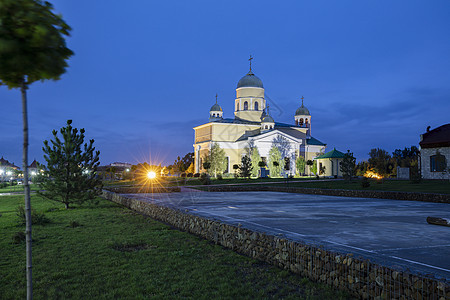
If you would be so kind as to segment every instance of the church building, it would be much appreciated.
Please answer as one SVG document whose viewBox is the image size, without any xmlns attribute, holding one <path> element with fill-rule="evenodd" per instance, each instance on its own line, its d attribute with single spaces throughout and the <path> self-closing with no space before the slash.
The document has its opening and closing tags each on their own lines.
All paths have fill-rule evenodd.
<svg viewBox="0 0 450 300">
<path fill-rule="evenodd" d="M 289 166 L 284 173 L 292 175 L 296 173 L 295 160 L 301 156 L 307 160 L 312 160 L 320 154 L 324 152 L 326 145 L 315 138 L 311 134 L 312 123 L 310 111 L 303 104 L 303 96 L 301 105 L 295 112 L 293 116 L 293 124 L 277 123 L 270 114 L 269 106 L 266 102 L 263 83 L 252 71 L 250 58 L 250 71 L 238 81 L 236 89 L 236 98 L 234 102 L 234 118 L 224 118 L 221 106 L 216 102 L 209 111 L 209 122 L 195 127 L 194 154 L 195 172 L 199 173 L 204 171 L 202 162 L 215 142 L 225 151 L 227 162 L 227 167 L 224 173 L 234 172 L 232 166 L 236 164 L 240 165 L 242 157 L 247 154 L 247 150 L 250 145 L 257 147 L 262 160 L 268 163 L 269 157 L 269 152 L 273 144 L 274 140 L 283 141 L 284 145 L 283 157 Z"/>
</svg>

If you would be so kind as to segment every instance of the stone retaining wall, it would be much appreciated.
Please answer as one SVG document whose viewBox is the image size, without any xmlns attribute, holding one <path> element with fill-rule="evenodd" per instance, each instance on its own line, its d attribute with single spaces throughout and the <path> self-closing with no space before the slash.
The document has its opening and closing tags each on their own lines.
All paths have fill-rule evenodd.
<svg viewBox="0 0 450 300">
<path fill-rule="evenodd" d="M 283 192 L 308 194 L 336 196 L 351 197 L 372 198 L 402 200 L 419 201 L 441 203 L 450 203 L 450 194 L 421 193 L 409 192 L 387 191 L 359 190 L 328 189 L 281 186 L 261 185 L 263 186 L 255 185 L 243 185 L 227 186 L 199 186 L 200 189 L 212 192 L 250 191 L 260 191 Z"/>
<path fill-rule="evenodd" d="M 183 211 L 133 199 L 107 191 L 103 191 L 104 198 L 123 205 L 129 208 L 188 232 L 212 241 L 218 244 L 250 257 L 272 264 L 309 278 L 315 281 L 324 283 L 346 291 L 362 299 L 450 299 L 450 287 L 447 282 L 415 275 L 370 263 L 368 260 L 354 258 L 352 254 L 341 254 L 260 232 L 189 214 Z"/>
<path fill-rule="evenodd" d="M 149 193 L 153 192 L 154 193 L 165 193 L 180 192 L 180 187 L 168 187 L 156 186 L 152 188 L 153 187 L 147 186 L 120 186 L 118 187 L 107 187 L 103 189 L 116 193 L 127 194 Z"/>
</svg>

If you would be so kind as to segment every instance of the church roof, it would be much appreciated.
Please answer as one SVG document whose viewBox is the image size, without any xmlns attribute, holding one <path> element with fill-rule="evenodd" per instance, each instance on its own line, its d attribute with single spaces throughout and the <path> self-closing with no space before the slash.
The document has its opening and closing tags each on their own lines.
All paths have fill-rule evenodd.
<svg viewBox="0 0 450 300">
<path fill-rule="evenodd" d="M 29 168 L 38 168 L 37 163 L 37 162 L 34 158 L 33 162 L 29 165 Z"/>
<path fill-rule="evenodd" d="M 0 166 L 9 167 L 16 169 L 20 168 L 19 167 L 15 165 L 13 164 L 15 163 L 11 163 L 7 160 L 2 157 L 0 159 Z"/>
<path fill-rule="evenodd" d="M 256 125 L 260 126 L 260 122 L 254 122 L 241 119 L 236 118 L 232 119 L 228 118 L 226 119 L 222 119 L 213 121 L 216 123 L 236 124 Z"/>
<path fill-rule="evenodd" d="M 269 123 L 274 123 L 274 119 L 269 115 L 266 115 L 262 120 L 262 122 Z"/>
<path fill-rule="evenodd" d="M 339 151 L 334 148 L 333 150 L 326 153 L 315 158 L 316 159 L 334 158 L 344 158 L 345 154 Z"/>
<path fill-rule="evenodd" d="M 222 111 L 222 108 L 216 103 L 211 107 L 210 111 Z"/>
<path fill-rule="evenodd" d="M 295 114 L 296 116 L 299 115 L 310 115 L 310 113 L 308 109 L 303 105 L 303 102 L 301 106 L 301 107 L 297 109 Z"/>
<path fill-rule="evenodd" d="M 450 123 L 449 123 L 436 128 L 430 131 L 428 131 L 422 135 L 422 141 L 418 144 L 423 148 L 430 148 L 445 147 L 449 147 L 450 145 Z"/>
<path fill-rule="evenodd" d="M 246 87 L 254 87 L 263 88 L 263 84 L 261 80 L 255 75 L 251 72 L 253 71 L 249 71 L 245 76 L 240 79 L 237 85 L 237 88 Z"/>
<path fill-rule="evenodd" d="M 307 139 L 307 144 L 310 145 L 326 146 L 326 144 L 318 140 L 313 137 L 310 137 L 310 139 Z"/>
</svg>

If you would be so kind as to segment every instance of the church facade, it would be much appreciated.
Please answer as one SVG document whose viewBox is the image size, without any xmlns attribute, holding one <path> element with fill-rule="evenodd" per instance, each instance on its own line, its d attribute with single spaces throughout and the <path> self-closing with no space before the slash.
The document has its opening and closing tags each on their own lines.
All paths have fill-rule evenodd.
<svg viewBox="0 0 450 300">
<path fill-rule="evenodd" d="M 234 118 L 224 118 L 221 106 L 216 102 L 211 108 L 209 114 L 209 122 L 198 126 L 194 127 L 195 135 L 193 147 L 195 156 L 194 163 L 196 173 L 203 172 L 203 160 L 215 142 L 225 151 L 227 162 L 227 167 L 224 173 L 233 173 L 233 164 L 240 165 L 242 157 L 247 154 L 249 146 L 257 147 L 262 160 L 268 162 L 270 149 L 275 141 L 283 141 L 282 159 L 286 158 L 288 167 L 284 174 L 294 175 L 296 171 L 295 161 L 301 156 L 307 160 L 312 160 L 325 150 L 326 145 L 310 135 L 312 125 L 310 112 L 303 104 L 303 96 L 301 105 L 295 112 L 292 124 L 288 124 L 277 122 L 271 117 L 266 102 L 263 83 L 252 71 L 250 65 L 250 71 L 238 81 L 236 92 L 236 97 L 234 101 Z"/>
</svg>

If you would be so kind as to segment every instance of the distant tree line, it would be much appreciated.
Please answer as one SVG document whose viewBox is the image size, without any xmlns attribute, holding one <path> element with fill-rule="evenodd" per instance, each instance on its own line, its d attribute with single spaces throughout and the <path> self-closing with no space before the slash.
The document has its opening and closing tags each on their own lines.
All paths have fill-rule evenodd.
<svg viewBox="0 0 450 300">
<path fill-rule="evenodd" d="M 369 153 L 369 157 L 368 161 L 361 161 L 356 166 L 356 176 L 364 176 L 369 170 L 385 177 L 397 176 L 397 167 L 406 167 L 410 168 L 411 176 L 415 177 L 419 176 L 419 156 L 420 152 L 416 145 L 402 149 L 395 149 L 392 155 L 385 150 L 378 148 L 371 149 Z"/>
</svg>

